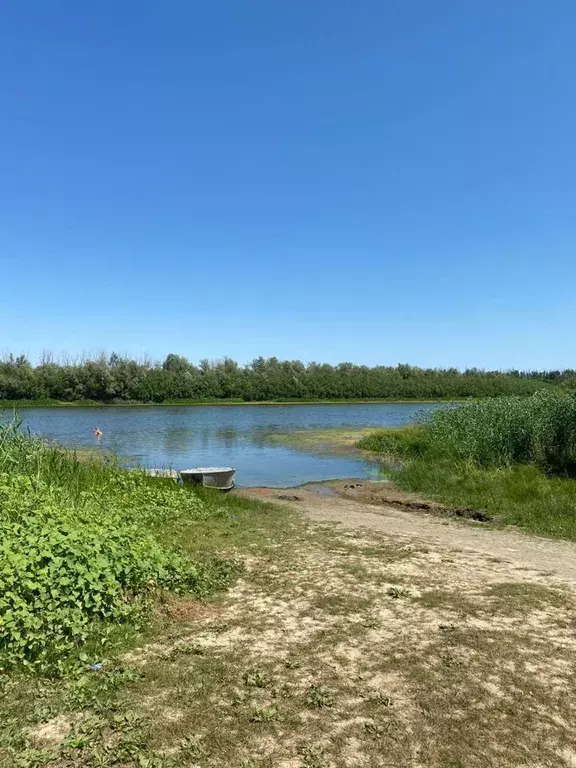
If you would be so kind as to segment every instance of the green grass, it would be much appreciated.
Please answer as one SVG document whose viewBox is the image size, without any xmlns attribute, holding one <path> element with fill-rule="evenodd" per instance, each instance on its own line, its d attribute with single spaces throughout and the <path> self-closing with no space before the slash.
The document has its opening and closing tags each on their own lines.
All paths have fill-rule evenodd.
<svg viewBox="0 0 576 768">
<path fill-rule="evenodd" d="M 422 423 L 413 427 L 377 431 L 359 441 L 357 447 L 380 454 L 383 458 L 400 457 L 403 465 L 392 471 L 392 479 L 402 488 L 448 505 L 486 510 L 505 524 L 517 525 L 535 534 L 576 540 L 576 481 L 573 477 L 576 464 L 576 398 L 569 394 L 542 392 L 528 398 L 506 397 L 466 404 L 456 408 L 434 412 Z"/>
<path fill-rule="evenodd" d="M 576 480 L 569 478 L 549 476 L 536 466 L 524 465 L 500 468 L 483 468 L 467 462 L 456 463 L 448 460 L 416 459 L 394 472 L 394 481 L 402 488 L 451 506 L 485 510 L 501 520 L 502 524 L 519 526 L 532 533 L 552 537 L 576 540 Z"/>
<path fill-rule="evenodd" d="M 469 460 L 486 467 L 510 466 L 523 463 L 533 463 L 548 472 L 559 474 L 569 474 L 576 470 L 576 395 L 554 391 L 541 391 L 525 399 L 516 396 L 493 398 L 465 404 L 453 409 L 440 409 L 425 419 L 423 437 L 426 444 L 426 453 L 458 460 Z"/>
<path fill-rule="evenodd" d="M 24 645 L 20 647 L 9 633 L 12 609 L 4 601 L 9 592 L 2 583 L 0 611 L 0 767 L 118 765 L 175 768 L 178 763 L 151 749 L 149 741 L 156 724 L 135 703 L 134 690 L 144 674 L 126 659 L 125 652 L 161 643 L 166 650 L 158 660 L 159 680 L 150 674 L 136 697 L 140 704 L 182 661 L 192 659 L 200 669 L 204 687 L 221 686 L 222 668 L 188 635 L 190 622 L 205 612 L 216 616 L 208 625 L 215 635 L 227 631 L 229 625 L 216 617 L 222 593 L 242 568 L 242 557 L 278 558 L 278 541 L 298 541 L 302 526 L 275 506 L 212 490 L 182 488 L 172 481 L 124 471 L 112 463 L 78 457 L 21 434 L 15 424 L 0 429 L 0 514 L 4 537 L 0 555 L 0 581 L 8 575 L 14 576 L 11 586 L 32 624 L 21 633 Z M 99 591 L 74 570 L 80 559 L 97 582 L 113 588 L 112 615 L 94 616 L 89 603 Z M 61 558 L 57 579 L 43 580 L 43 562 L 38 564 L 35 551 L 39 512 L 49 537 L 46 555 Z M 192 738 L 178 741 L 179 759 L 195 761 L 204 756 L 202 742 Z M 70 547 L 64 552 L 54 551 L 63 543 L 55 538 L 65 521 L 74 539 L 83 543 L 79 559 Z M 125 584 L 126 563 L 135 553 L 139 569 L 160 565 L 160 570 Z M 275 722 L 277 710 L 264 706 L 252 711 L 254 728 Z M 62 590 L 81 603 L 71 623 L 58 582 L 62 576 L 71 580 Z M 55 722 L 56 735 L 50 743 L 32 734 Z M 21 543 L 21 570 L 14 571 L 8 559 Z M 265 674 L 261 672 L 245 679 L 255 686 L 267 685 Z M 20 525 L 18 543 L 9 528 L 14 520 Z M 169 578 L 171 562 L 184 579 Z M 58 717 L 64 722 L 62 743 L 58 734 Z M 199 708 L 208 712 L 212 705 L 205 699 Z M 166 723 L 158 724 L 159 734 L 166 735 Z M 74 634 L 78 621 L 86 631 Z M 61 610 L 55 622 L 54 601 Z M 26 580 L 33 581 L 27 594 L 24 590 Z M 42 602 L 42 591 L 53 596 Z M 114 537 L 123 536 L 118 548 Z"/>
<path fill-rule="evenodd" d="M 366 428 L 356 427 L 342 428 L 302 429 L 281 433 L 270 434 L 267 439 L 274 444 L 278 444 L 291 449 L 306 451 L 318 454 L 350 453 L 357 444 L 359 439 L 367 433 Z"/>
<path fill-rule="evenodd" d="M 554 474 L 570 474 L 576 470 L 576 396 L 566 393 L 543 391 L 528 397 L 513 396 L 493 398 L 466 403 L 454 408 L 439 409 L 422 417 L 420 424 L 399 429 L 377 430 L 359 442 L 357 447 L 385 454 L 412 456 L 430 456 L 469 461 L 485 467 L 511 466 L 523 463 L 532 463 Z"/>
<path fill-rule="evenodd" d="M 355 446 L 362 450 L 375 452 L 391 456 L 408 456 L 412 457 L 422 455 L 426 448 L 426 437 L 424 428 L 420 426 L 408 426 L 400 428 L 388 428 L 375 430 L 358 441 Z"/>
</svg>

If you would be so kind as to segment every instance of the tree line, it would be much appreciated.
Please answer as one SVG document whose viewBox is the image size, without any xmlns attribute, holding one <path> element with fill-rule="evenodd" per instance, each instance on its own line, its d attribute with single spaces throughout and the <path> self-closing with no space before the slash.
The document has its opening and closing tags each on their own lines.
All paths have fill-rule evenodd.
<svg viewBox="0 0 576 768">
<path fill-rule="evenodd" d="M 405 364 L 371 367 L 344 362 L 336 365 L 258 358 L 243 366 L 228 358 L 216 361 L 201 360 L 197 366 L 178 354 L 170 354 L 162 361 L 139 361 L 114 354 L 75 362 L 55 362 L 48 358 L 33 366 L 25 356 L 8 355 L 0 364 L 0 400 L 52 400 L 66 402 L 93 401 L 105 403 L 124 402 L 159 403 L 178 400 L 238 399 L 244 401 L 307 399 L 433 399 L 478 397 L 508 394 L 529 394 L 547 387 L 559 387 L 576 391 L 576 371 L 498 371 L 419 368 Z"/>
</svg>

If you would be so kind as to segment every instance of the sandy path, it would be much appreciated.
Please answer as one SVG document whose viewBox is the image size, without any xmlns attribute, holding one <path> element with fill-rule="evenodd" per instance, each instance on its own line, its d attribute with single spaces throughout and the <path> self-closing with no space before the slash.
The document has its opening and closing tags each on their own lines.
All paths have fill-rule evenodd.
<svg viewBox="0 0 576 768">
<path fill-rule="evenodd" d="M 502 531 L 484 527 L 484 523 L 458 522 L 427 514 L 405 511 L 388 506 L 375 505 L 349 499 L 335 495 L 323 496 L 304 488 L 288 491 L 258 488 L 241 491 L 243 495 L 289 506 L 302 512 L 311 520 L 340 523 L 351 528 L 365 528 L 399 538 L 406 543 L 430 545 L 450 550 L 468 550 L 489 555 L 510 563 L 517 567 L 551 573 L 565 581 L 576 583 L 576 544 L 542 538 L 509 530 Z M 288 495 L 298 496 L 298 500 L 282 499 L 277 497 Z"/>
<path fill-rule="evenodd" d="M 179 619 L 160 626 L 151 641 L 125 654 L 121 662 L 139 673 L 125 705 L 151 729 L 142 741 L 154 749 L 140 764 L 213 768 L 532 768 L 574 768 L 576 764 L 576 611 L 575 546 L 492 529 L 481 523 L 459 523 L 427 512 L 406 512 L 387 503 L 373 501 L 374 487 L 357 481 L 336 486 L 345 496 L 335 494 L 335 484 L 286 490 L 256 489 L 239 493 L 285 505 L 272 510 L 255 505 L 241 513 L 245 531 L 235 518 L 227 520 L 224 541 L 233 549 L 236 533 L 242 536 L 238 552 L 245 566 L 235 585 L 215 603 L 192 607 L 186 596 L 174 597 Z M 82 765 L 102 764 L 97 740 L 93 758 L 82 753 Z M 100 739 L 110 745 L 105 719 Z M 33 734 L 38 741 L 46 731 L 45 722 Z M 370 498 L 349 498 L 351 493 L 366 493 Z M 300 514 L 285 514 L 288 506 Z"/>
</svg>

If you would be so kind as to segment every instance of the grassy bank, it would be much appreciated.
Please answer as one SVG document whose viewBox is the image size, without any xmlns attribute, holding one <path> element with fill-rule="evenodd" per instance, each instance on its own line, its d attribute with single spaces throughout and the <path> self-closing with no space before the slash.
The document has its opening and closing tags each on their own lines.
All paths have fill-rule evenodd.
<svg viewBox="0 0 576 768">
<path fill-rule="evenodd" d="M 0 549 L 0 662 L 3 667 L 24 666 L 50 674 L 61 673 L 84 657 L 86 645 L 97 653 L 141 622 L 156 601 L 168 593 L 191 593 L 201 597 L 228 584 L 234 575 L 234 562 L 214 557 L 197 558 L 175 545 L 180 530 L 201 529 L 215 513 L 202 498 L 170 482 L 148 478 L 144 473 L 123 471 L 109 458 L 104 461 L 61 451 L 21 433 L 15 423 L 0 427 L 0 520 L 3 528 Z"/>
<path fill-rule="evenodd" d="M 139 407 L 202 406 L 212 405 L 231 406 L 241 405 L 246 406 L 313 405 L 336 404 L 344 405 L 367 404 L 409 404 L 447 402 L 462 402 L 455 398 L 411 399 L 377 398 L 350 398 L 346 399 L 330 398 L 319 399 L 299 398 L 272 400 L 262 400 L 248 401 L 237 398 L 225 399 L 172 399 L 160 402 L 121 401 L 105 402 L 92 400 L 62 401 L 49 399 L 27 400 L 0 400 L 0 410 L 21 410 L 27 408 L 48 408 L 76 407 L 80 408 Z"/>
<path fill-rule="evenodd" d="M 574 477 L 576 462 L 576 400 L 573 396 L 553 393 L 541 393 L 528 398 L 504 398 L 467 404 L 456 409 L 434 412 L 419 426 L 402 429 L 378 430 L 360 440 L 356 445 L 383 457 L 402 457 L 402 467 L 393 471 L 393 478 L 400 487 L 446 504 L 487 510 L 500 518 L 503 523 L 517 525 L 537 534 L 576 540 L 576 481 Z"/>
<path fill-rule="evenodd" d="M 0 426 L 0 659 L 0 766 L 30 767 L 42 765 L 171 765 L 155 758 L 147 743 L 149 723 L 135 713 L 124 693 L 142 676 L 124 661 L 125 653 L 148 642 L 169 642 L 184 620 L 208 613 L 243 571 L 245 559 L 255 552 L 266 557 L 276 536 L 292 528 L 290 513 L 279 514 L 265 504 L 201 489 L 191 490 L 170 481 L 120 469 L 110 455 L 104 461 L 58 449 L 19 432 L 17 423 Z M 58 736 L 65 721 L 71 737 Z"/>
<path fill-rule="evenodd" d="M 150 743 L 155 725 L 168 725 L 164 715 L 150 718 L 146 700 L 162 687 L 151 675 L 139 692 L 143 673 L 126 659 L 147 644 L 164 644 L 167 649 L 194 617 L 214 615 L 221 596 L 243 571 L 246 558 L 270 556 L 279 537 L 292 534 L 292 517 L 255 501 L 201 490 L 194 492 L 169 481 L 119 469 L 112 463 L 74 457 L 19 433 L 13 424 L 0 428 L 0 519 L 2 526 L 0 558 L 0 766 L 28 768 L 47 764 L 55 766 L 118 765 L 159 768 L 176 766 Z M 176 659 L 198 658 L 194 644 L 180 644 L 177 652 L 162 659 L 155 673 L 172 669 Z M 203 673 L 207 687 L 214 684 L 220 672 L 216 667 Z M 209 709 L 208 701 L 198 697 L 204 709 Z M 224 630 L 214 621 L 214 632 Z"/>
</svg>

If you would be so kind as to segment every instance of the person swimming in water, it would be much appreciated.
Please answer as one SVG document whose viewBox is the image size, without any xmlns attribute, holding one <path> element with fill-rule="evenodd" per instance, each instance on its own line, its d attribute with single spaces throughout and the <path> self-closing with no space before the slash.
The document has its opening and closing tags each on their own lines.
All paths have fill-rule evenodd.
<svg viewBox="0 0 576 768">
<path fill-rule="evenodd" d="M 94 430 L 94 434 L 97 439 L 101 439 L 103 435 L 103 433 L 98 426 Z"/>
</svg>

